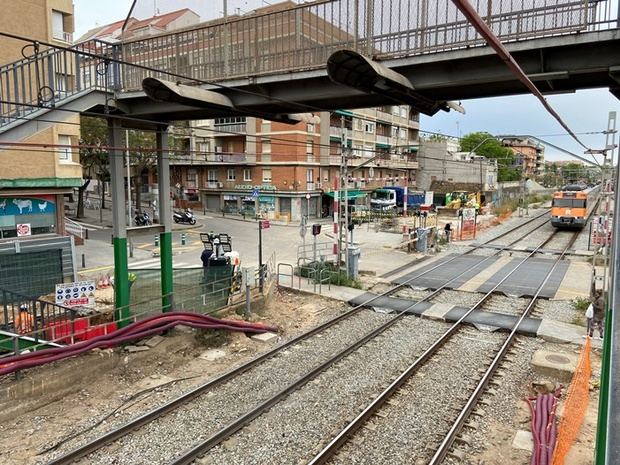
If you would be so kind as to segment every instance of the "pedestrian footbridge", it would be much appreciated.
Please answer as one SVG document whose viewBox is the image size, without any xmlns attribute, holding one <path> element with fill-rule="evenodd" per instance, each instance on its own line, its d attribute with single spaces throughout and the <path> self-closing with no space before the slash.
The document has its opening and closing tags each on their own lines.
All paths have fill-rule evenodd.
<svg viewBox="0 0 620 465">
<path fill-rule="evenodd" d="M 94 40 L 65 49 L 24 43 L 24 59 L 0 66 L 0 141 L 20 140 L 32 133 L 67 117 L 67 111 L 119 112 L 147 122 L 209 118 L 232 114 L 249 114 L 280 119 L 286 114 L 345 108 L 377 106 L 393 102 L 397 96 L 381 89 L 380 83 L 373 89 L 344 86 L 329 80 L 327 62 L 336 51 L 350 50 L 403 75 L 408 86 L 403 101 L 431 115 L 447 101 L 521 93 L 527 91 L 449 0 L 438 1 L 416 0 L 319 0 L 302 4 L 287 2 L 251 14 L 212 21 L 179 31 L 112 44 Z M 474 6 L 540 90 L 547 93 L 570 92 L 583 88 L 604 87 L 620 96 L 620 38 L 617 1 L 550 0 L 539 1 L 477 0 Z M 228 104 L 197 107 L 186 103 L 156 103 L 143 92 L 143 79 L 153 77 L 209 89 Z M 36 127 L 28 121 L 38 119 Z"/>
</svg>

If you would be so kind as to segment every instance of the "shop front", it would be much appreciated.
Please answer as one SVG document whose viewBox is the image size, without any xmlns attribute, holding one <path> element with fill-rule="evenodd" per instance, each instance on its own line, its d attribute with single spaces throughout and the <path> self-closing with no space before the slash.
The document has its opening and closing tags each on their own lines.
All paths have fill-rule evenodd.
<svg viewBox="0 0 620 465">
<path fill-rule="evenodd" d="M 0 239 L 15 238 L 23 238 L 37 235 L 54 233 L 63 234 L 62 225 L 63 204 L 62 195 L 50 194 L 9 194 L 0 197 Z"/>
</svg>

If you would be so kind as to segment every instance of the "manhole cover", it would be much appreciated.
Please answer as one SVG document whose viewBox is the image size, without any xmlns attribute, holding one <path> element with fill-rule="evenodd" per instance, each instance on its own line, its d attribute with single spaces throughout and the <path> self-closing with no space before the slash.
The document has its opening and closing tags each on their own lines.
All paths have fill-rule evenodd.
<svg viewBox="0 0 620 465">
<path fill-rule="evenodd" d="M 547 361 L 555 363 L 560 363 L 565 364 L 570 363 L 570 359 L 567 357 L 562 355 L 554 354 L 550 354 L 545 357 Z"/>
</svg>

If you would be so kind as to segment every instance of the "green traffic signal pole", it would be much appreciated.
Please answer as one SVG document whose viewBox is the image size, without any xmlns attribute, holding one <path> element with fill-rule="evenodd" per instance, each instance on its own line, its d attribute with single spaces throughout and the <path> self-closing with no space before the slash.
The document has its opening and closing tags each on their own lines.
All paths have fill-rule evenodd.
<svg viewBox="0 0 620 465">
<path fill-rule="evenodd" d="M 123 152 L 117 148 L 122 146 L 122 128 L 119 120 L 111 118 L 108 122 L 108 136 L 110 149 L 108 154 L 109 160 L 111 183 L 111 203 L 113 222 L 114 275 L 114 286 L 115 320 L 120 328 L 130 324 L 128 264 L 127 249 L 127 230 L 125 220 L 125 204 L 123 158 Z"/>
<path fill-rule="evenodd" d="M 162 311 L 167 312 L 173 310 L 173 273 L 172 250 L 172 208 L 170 194 L 169 144 L 169 138 L 166 126 L 158 126 L 156 138 L 158 153 L 158 178 L 159 200 L 159 220 L 164 229 L 160 234 L 160 257 L 161 279 L 162 305 Z"/>
</svg>

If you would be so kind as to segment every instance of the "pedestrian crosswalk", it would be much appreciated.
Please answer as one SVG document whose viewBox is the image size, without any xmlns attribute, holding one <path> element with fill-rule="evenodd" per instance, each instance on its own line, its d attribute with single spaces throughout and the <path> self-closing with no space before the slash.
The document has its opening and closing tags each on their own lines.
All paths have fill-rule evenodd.
<svg viewBox="0 0 620 465">
<path fill-rule="evenodd" d="M 160 258 L 152 258 L 154 259 L 144 260 L 129 263 L 129 269 L 160 269 Z M 179 261 L 173 260 L 173 268 L 201 268 L 200 262 L 190 263 L 183 261 Z"/>
</svg>

